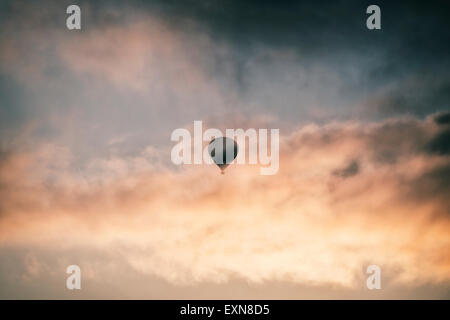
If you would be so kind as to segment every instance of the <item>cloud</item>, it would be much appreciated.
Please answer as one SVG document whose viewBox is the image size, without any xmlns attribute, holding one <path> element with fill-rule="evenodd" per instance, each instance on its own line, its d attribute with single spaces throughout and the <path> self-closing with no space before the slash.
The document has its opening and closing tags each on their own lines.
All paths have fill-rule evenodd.
<svg viewBox="0 0 450 320">
<path fill-rule="evenodd" d="M 415 136 L 404 132 L 414 133 L 423 137 L 433 136 L 437 128 L 432 120 L 399 119 L 367 125 L 355 123 L 335 123 L 324 126 L 310 125 L 282 138 L 279 173 L 274 176 L 260 176 L 258 168 L 251 166 L 231 166 L 224 177 L 212 166 L 187 167 L 175 172 L 168 168 L 155 169 L 150 160 L 144 157 L 92 161 L 83 175 L 71 169 L 70 151 L 53 146 L 44 146 L 28 153 L 12 152 L 2 158 L 0 169 L 1 188 L 0 243 L 2 247 L 22 248 L 29 246 L 62 254 L 85 247 L 109 254 L 115 251 L 115 258 L 109 263 L 125 263 L 134 272 L 157 277 L 179 286 L 205 282 L 224 283 L 236 276 L 250 282 L 283 281 L 312 286 L 330 285 L 354 289 L 362 269 L 368 264 L 379 264 L 389 277 L 391 285 L 419 286 L 428 283 L 438 284 L 450 281 L 450 267 L 448 254 L 450 218 L 448 214 L 447 185 L 448 158 L 419 151 L 410 141 Z M 378 161 L 386 151 L 395 152 L 395 161 Z M 27 258 L 27 268 L 33 273 L 41 265 Z M 364 170 L 355 170 L 355 163 L 347 160 L 357 158 Z M 80 255 L 80 263 L 89 263 L 89 256 Z M 340 179 L 336 172 L 343 176 L 352 175 L 352 179 Z M 387 135 L 390 139 L 378 139 Z"/>
<path fill-rule="evenodd" d="M 441 154 L 442 155 L 446 155 L 450 154 L 450 130 L 448 129 L 443 131 L 438 134 L 432 139 L 428 145 L 428 149 L 433 153 Z"/>
<path fill-rule="evenodd" d="M 435 121 L 437 124 L 444 125 L 449 124 L 450 122 L 450 112 L 444 112 L 439 114 L 435 117 Z"/>
<path fill-rule="evenodd" d="M 357 174 L 360 170 L 359 164 L 357 160 L 352 160 L 347 166 L 341 169 L 338 169 L 333 172 L 334 175 L 339 176 L 345 178 L 353 176 Z"/>
<path fill-rule="evenodd" d="M 423 17 L 424 8 L 443 8 L 426 4 L 382 4 L 392 14 L 383 16 L 383 24 L 397 31 L 370 33 L 364 27 L 364 6 L 360 4 L 300 4 L 289 7 L 267 3 L 243 4 L 239 1 L 215 4 L 156 1 L 149 4 L 138 1 L 122 4 L 112 1 L 82 4 L 83 30 L 72 33 L 65 28 L 65 3 L 31 4 L 13 1 L 3 6 L 0 30 L 0 256 L 0 296 L 65 296 L 59 290 L 67 264 L 80 264 L 89 284 L 99 289 L 85 293 L 89 297 L 108 297 L 119 292 L 145 291 L 142 279 L 152 278 L 152 284 L 166 282 L 172 285 L 165 297 L 195 285 L 220 291 L 235 280 L 256 285 L 275 283 L 282 287 L 339 288 L 340 292 L 358 292 L 367 264 L 379 264 L 383 271 L 383 287 L 399 286 L 401 294 L 419 286 L 435 286 L 448 295 L 449 271 L 448 130 L 446 113 L 429 114 L 448 109 L 448 47 L 445 9 Z M 280 171 L 274 176 L 260 176 L 256 166 L 231 166 L 223 177 L 214 166 L 173 167 L 170 162 L 169 134 L 177 127 L 189 127 L 194 119 L 216 128 L 281 128 Z M 421 32 L 412 32 L 417 22 L 409 16 L 421 16 Z M 116 279 L 118 286 L 111 285 L 108 279 Z"/>
</svg>

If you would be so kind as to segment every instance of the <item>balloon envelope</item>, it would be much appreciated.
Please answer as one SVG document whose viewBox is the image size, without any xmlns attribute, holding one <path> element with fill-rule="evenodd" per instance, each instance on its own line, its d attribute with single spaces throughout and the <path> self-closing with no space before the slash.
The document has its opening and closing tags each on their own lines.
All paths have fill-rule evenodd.
<svg viewBox="0 0 450 320">
<path fill-rule="evenodd" d="M 235 140 L 225 137 L 219 137 L 214 139 L 209 143 L 208 147 L 208 151 L 211 157 L 214 162 L 222 171 L 234 160 L 237 155 L 238 151 L 238 146 Z"/>
</svg>

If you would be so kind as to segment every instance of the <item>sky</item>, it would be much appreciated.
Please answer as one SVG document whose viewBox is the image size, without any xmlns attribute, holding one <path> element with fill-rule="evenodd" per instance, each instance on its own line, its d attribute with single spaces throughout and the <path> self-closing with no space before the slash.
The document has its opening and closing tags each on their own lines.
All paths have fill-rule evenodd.
<svg viewBox="0 0 450 320">
<path fill-rule="evenodd" d="M 82 30 L 66 29 L 66 8 L 72 1 L 0 1 L 0 6 L 0 299 L 12 299 L 446 299 L 450 299 L 450 27 L 448 1 L 376 1 L 381 10 L 381 30 L 366 29 L 368 1 L 276 1 L 80 1 Z M 171 160 L 171 133 L 178 128 L 192 129 L 194 120 L 202 120 L 204 128 L 280 129 L 279 170 L 275 175 L 261 176 L 259 165 L 230 165 L 223 176 L 215 165 L 174 165 Z M 367 290 L 366 267 L 378 264 L 382 273 L 382 290 Z M 82 275 L 82 290 L 66 289 L 66 267 L 78 264 Z"/>
</svg>

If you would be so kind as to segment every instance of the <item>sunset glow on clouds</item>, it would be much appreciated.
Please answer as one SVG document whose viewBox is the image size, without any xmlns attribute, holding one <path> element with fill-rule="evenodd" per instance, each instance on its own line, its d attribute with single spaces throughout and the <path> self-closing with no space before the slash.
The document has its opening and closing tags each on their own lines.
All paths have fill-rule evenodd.
<svg viewBox="0 0 450 320">
<path fill-rule="evenodd" d="M 145 152 L 133 158 L 95 159 L 87 168 L 109 173 L 84 176 L 70 170 L 72 154 L 67 148 L 46 145 L 35 153 L 5 155 L 1 171 L 2 184 L 9 187 L 2 190 L 1 244 L 6 247 L 31 246 L 47 250 L 65 250 L 88 246 L 107 252 L 114 251 L 136 272 L 158 276 L 172 283 L 183 285 L 204 281 L 224 283 L 232 275 L 257 283 L 267 280 L 288 280 L 295 283 L 340 285 L 354 288 L 364 266 L 376 262 L 391 276 L 391 282 L 416 286 L 427 282 L 436 283 L 447 282 L 450 276 L 448 198 L 431 192 L 447 181 L 449 169 L 446 160 L 419 150 L 400 134 L 406 130 L 425 142 L 441 129 L 430 118 L 424 122 L 408 119 L 376 124 L 364 128 L 356 124 L 335 124 L 323 127 L 307 126 L 283 139 L 280 172 L 274 176 L 260 176 L 254 167 L 232 166 L 226 176 L 218 175 L 216 167 L 206 166 L 173 172 L 165 168 L 155 168 Z M 377 137 L 387 134 L 392 138 L 392 142 L 377 146 Z M 348 166 L 357 162 L 356 170 Z"/>
<path fill-rule="evenodd" d="M 407 79 L 397 86 L 379 81 L 372 71 L 385 67 L 379 57 L 391 57 L 385 48 L 368 54 L 343 50 L 335 56 L 356 56 L 348 66 L 346 59 L 309 56 L 309 51 L 261 39 L 250 49 L 234 39 L 216 37 L 217 26 L 204 27 L 190 16 L 174 24 L 163 7 L 143 10 L 110 5 L 102 15 L 86 5 L 86 29 L 75 34 L 56 28 L 53 19 L 65 5 L 52 4 L 46 12 L 37 12 L 22 2 L 11 7 L 0 36 L 1 141 L 0 148 L 0 297 L 69 297 L 63 286 L 67 264 L 78 264 L 83 271 L 83 289 L 78 297 L 174 298 L 185 297 L 229 297 L 232 288 L 238 298 L 274 297 L 274 286 L 288 298 L 364 297 L 368 298 L 447 297 L 450 280 L 450 167 L 448 141 L 450 126 L 446 96 L 434 98 L 450 78 L 444 73 L 423 87 L 424 92 L 409 92 L 421 68 L 386 75 L 385 79 Z M 191 128 L 193 120 L 204 120 L 207 128 L 280 128 L 280 161 L 277 175 L 261 176 L 258 165 L 231 165 L 223 176 L 214 165 L 174 166 L 170 161 L 170 132 L 179 127 Z M 373 264 L 381 266 L 386 295 L 370 296 L 365 288 L 366 266 Z M 422 100 L 434 107 L 415 106 L 404 113 L 402 104 Z M 33 28 L 35 19 L 44 22 Z"/>
</svg>

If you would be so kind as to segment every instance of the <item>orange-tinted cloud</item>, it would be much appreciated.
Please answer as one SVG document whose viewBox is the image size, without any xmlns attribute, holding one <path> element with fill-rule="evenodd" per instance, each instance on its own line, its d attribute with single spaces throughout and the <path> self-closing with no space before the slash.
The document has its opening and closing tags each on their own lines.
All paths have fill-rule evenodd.
<svg viewBox="0 0 450 320">
<path fill-rule="evenodd" d="M 390 119 L 378 123 L 348 122 L 303 125 L 297 130 L 290 130 L 297 120 L 330 119 L 350 112 L 345 96 L 355 94 L 355 83 L 366 83 L 352 57 L 350 70 L 329 67 L 326 57 L 312 64 L 290 48 L 255 48 L 241 61 L 242 52 L 229 53 L 230 46 L 200 30 L 191 35 L 174 24 L 170 27 L 153 15 L 130 10 L 121 16 L 117 8 L 111 8 L 79 33 L 67 33 L 58 6 L 43 11 L 20 2 L 2 25 L 0 36 L 0 61 L 3 73 L 18 83 L 5 104 L 2 132 L 7 133 L 0 143 L 0 297 L 11 297 L 22 282 L 42 284 L 34 297 L 41 297 L 50 286 L 63 287 L 66 265 L 80 263 L 88 289 L 93 280 L 101 283 L 102 291 L 95 297 L 106 297 L 105 278 L 112 273 L 117 284 L 114 292 L 141 290 L 146 286 L 139 281 L 137 288 L 127 284 L 127 273 L 169 281 L 179 293 L 183 287 L 194 284 L 217 283 L 224 286 L 237 278 L 253 284 L 272 282 L 302 286 L 335 287 L 356 291 L 364 285 L 365 267 L 370 264 L 380 264 L 383 274 L 383 287 L 401 286 L 403 293 L 413 286 L 430 285 L 447 288 L 450 280 L 449 243 L 449 186 L 448 131 L 446 118 L 420 120 L 409 118 Z M 183 125 L 199 118 L 219 129 L 258 127 L 261 123 L 281 121 L 280 170 L 275 176 L 261 176 L 257 166 L 231 166 L 223 177 L 214 166 L 171 167 L 167 150 L 172 124 Z M 388 85 L 387 91 L 378 90 L 374 97 L 364 95 L 361 99 L 374 102 L 355 110 L 364 113 L 397 103 L 397 89 Z M 139 153 L 129 140 L 139 123 L 142 136 L 159 135 L 165 147 L 149 146 Z M 416 89 L 424 83 L 416 79 L 403 87 Z M 109 156 L 93 150 L 100 145 L 108 145 Z M 400 99 L 400 109 L 409 108 L 408 99 Z M 83 16 L 89 18 L 90 7 L 83 7 Z M 232 120 L 222 115 L 238 113 Z M 54 275 L 56 284 L 46 281 Z"/>
<path fill-rule="evenodd" d="M 432 194 L 426 194 L 423 181 L 433 185 L 449 177 L 433 176 L 433 172 L 449 166 L 447 157 L 427 153 L 426 142 L 442 130 L 431 120 L 398 119 L 374 124 L 336 123 L 324 126 L 309 125 L 281 139 L 280 171 L 275 176 L 261 176 L 257 167 L 233 165 L 223 177 L 214 166 L 185 167 L 180 170 L 153 166 L 146 153 L 130 158 L 96 160 L 82 170 L 85 175 L 71 169 L 71 151 L 48 145 L 28 154 L 12 153 L 3 155 L 0 170 L 1 184 L 0 245 L 9 247 L 33 245 L 42 248 L 63 251 L 86 247 L 109 251 L 113 249 L 138 273 L 154 275 L 176 284 L 187 284 L 205 281 L 221 283 L 235 275 L 254 283 L 275 280 L 311 285 L 336 285 L 351 288 L 358 286 L 359 276 L 368 264 L 379 264 L 392 283 L 414 286 L 426 283 L 447 283 L 450 279 L 449 248 L 448 181 Z M 350 170 L 351 174 L 341 173 Z"/>
</svg>

